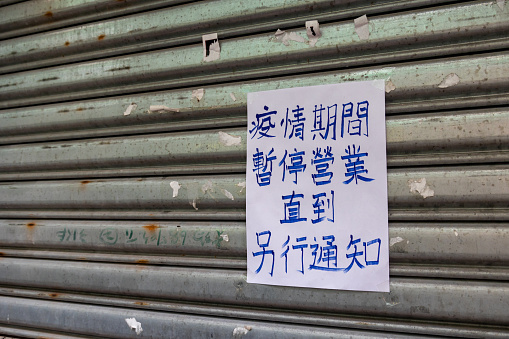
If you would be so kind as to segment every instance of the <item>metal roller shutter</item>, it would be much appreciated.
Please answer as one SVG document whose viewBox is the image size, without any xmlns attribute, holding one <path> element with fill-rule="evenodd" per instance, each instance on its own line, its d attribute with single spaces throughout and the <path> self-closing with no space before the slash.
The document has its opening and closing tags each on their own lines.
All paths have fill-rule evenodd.
<svg viewBox="0 0 509 339">
<path fill-rule="evenodd" d="M 200 338 L 306 338 L 509 337 L 509 223 L 509 5 L 502 1 L 301 1 L 107 1 L 103 0 L 43 1 L 1 1 L 0 45 L 0 334 L 33 338 Z M 246 283 L 245 184 L 246 142 L 246 94 L 255 91 L 374 79 L 386 80 L 386 107 L 391 293 L 377 293 L 311 289 L 250 284 Z M 221 49 L 219 60 L 204 62 L 202 35 L 217 32 Z M 309 45 L 304 22 L 318 19 L 322 35 L 313 47 Z M 369 38 L 362 40 L 355 30 L 354 19 L 366 14 L 369 21 Z M 144 329 L 138 334 L 125 322 L 134 317 Z M 279 28 L 292 37 L 283 43 L 274 34 Z M 204 94 L 199 101 L 191 92 L 201 88 Z"/>
</svg>

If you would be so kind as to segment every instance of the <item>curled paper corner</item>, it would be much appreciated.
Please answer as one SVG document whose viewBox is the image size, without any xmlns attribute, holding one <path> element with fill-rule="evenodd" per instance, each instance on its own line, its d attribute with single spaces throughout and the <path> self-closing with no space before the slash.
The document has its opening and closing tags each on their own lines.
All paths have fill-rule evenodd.
<svg viewBox="0 0 509 339">
<path fill-rule="evenodd" d="M 133 103 L 131 103 L 126 109 L 123 114 L 124 116 L 128 116 L 129 115 L 135 110 L 136 110 L 137 106 L 137 104 Z"/>
<path fill-rule="evenodd" d="M 390 80 L 392 79 L 388 79 L 385 83 L 385 92 L 388 93 L 389 93 L 396 89 L 396 88 L 395 84 Z"/>
<path fill-rule="evenodd" d="M 233 331 L 233 334 L 234 338 L 240 338 L 244 335 L 246 335 L 250 330 L 251 332 L 252 328 L 251 326 L 238 326 L 240 327 L 236 327 Z"/>
<path fill-rule="evenodd" d="M 235 93 L 230 92 L 230 96 L 233 101 L 235 102 L 237 100 L 234 94 Z"/>
<path fill-rule="evenodd" d="M 408 183 L 409 188 L 411 193 L 415 193 L 419 194 L 425 199 L 429 197 L 433 197 L 434 195 L 434 190 L 433 190 L 427 185 L 426 180 L 425 178 L 422 178 L 418 180 L 409 180 Z"/>
<path fill-rule="evenodd" d="M 309 20 L 311 21 L 306 21 L 305 26 L 306 24 L 306 31 L 309 41 L 309 46 L 314 47 L 316 43 L 321 36 L 322 35 L 319 26 L 319 22 L 316 20 Z"/>
<path fill-rule="evenodd" d="M 172 187 L 173 193 L 172 197 L 174 198 L 178 196 L 178 192 L 181 187 L 181 185 L 176 181 L 171 181 L 170 184 L 171 189 Z"/>
<path fill-rule="evenodd" d="M 224 240 L 222 241 L 229 242 L 229 236 L 226 234 L 221 234 L 220 237 Z"/>
<path fill-rule="evenodd" d="M 369 39 L 369 23 L 368 19 L 366 15 L 364 15 L 355 19 L 354 20 L 355 31 L 361 40 L 365 40 Z"/>
<path fill-rule="evenodd" d="M 398 236 L 398 237 L 391 238 L 389 243 L 391 248 L 393 246 L 396 244 L 404 241 L 404 239 Z"/>
<path fill-rule="evenodd" d="M 237 186 L 241 188 L 240 191 L 241 193 L 246 187 L 246 181 L 242 182 L 241 182 L 236 185 Z"/>
<path fill-rule="evenodd" d="M 213 33 L 211 34 L 203 35 L 202 37 L 203 49 L 203 60 L 204 62 L 208 62 L 220 59 L 220 47 L 217 33 Z"/>
<path fill-rule="evenodd" d="M 137 322 L 135 318 L 126 318 L 125 320 L 131 330 L 135 331 L 138 336 L 143 330 L 140 322 Z"/>
<path fill-rule="evenodd" d="M 225 189 L 221 189 L 221 190 L 226 197 L 231 200 L 234 200 L 234 195 L 233 197 L 232 193 Z"/>
<path fill-rule="evenodd" d="M 204 94 L 204 89 L 202 88 L 191 91 L 193 92 L 191 98 L 196 98 L 198 102 L 203 98 Z"/>
<path fill-rule="evenodd" d="M 221 131 L 217 133 L 219 134 L 219 140 L 222 145 L 227 146 L 235 146 L 240 145 L 242 140 L 241 136 L 233 136 L 228 134 Z"/>
<path fill-rule="evenodd" d="M 497 0 L 496 3 L 499 8 L 503 11 L 504 9 L 505 4 L 505 0 Z"/>
<path fill-rule="evenodd" d="M 446 88 L 457 85 L 460 81 L 460 79 L 458 75 L 454 73 L 451 73 L 447 75 L 438 86 L 440 88 Z"/>
<path fill-rule="evenodd" d="M 156 112 L 162 113 L 165 112 L 179 112 L 179 109 L 173 108 L 168 107 L 163 105 L 151 105 L 149 108 L 149 113 Z"/>
</svg>

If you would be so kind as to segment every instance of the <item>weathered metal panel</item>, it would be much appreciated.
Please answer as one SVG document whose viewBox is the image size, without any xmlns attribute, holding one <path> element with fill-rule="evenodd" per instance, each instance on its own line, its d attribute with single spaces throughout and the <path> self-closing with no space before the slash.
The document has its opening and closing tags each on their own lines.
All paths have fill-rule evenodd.
<svg viewBox="0 0 509 339">
<path fill-rule="evenodd" d="M 235 81 L 266 76 L 277 76 L 306 71 L 319 71 L 387 62 L 407 60 L 410 53 L 413 58 L 436 57 L 453 54 L 505 48 L 509 46 L 507 35 L 509 24 L 509 7 L 501 14 L 497 5 L 490 2 L 483 5 L 490 10 L 487 15 L 495 21 L 492 32 L 486 30 L 489 26 L 485 17 L 473 24 L 470 13 L 457 22 L 459 26 L 451 27 L 450 12 L 438 13 L 430 12 L 423 15 L 409 14 L 401 18 L 393 17 L 372 21 L 373 26 L 381 28 L 373 29 L 368 43 L 361 43 L 352 22 L 329 30 L 324 27 L 324 35 L 314 49 L 303 43 L 286 46 L 279 42 L 271 41 L 275 34 L 221 41 L 221 59 L 211 63 L 203 62 L 203 48 L 201 44 L 121 57 L 6 75 L 0 78 L 0 88 L 6 88 L 0 95 L 0 108 L 24 106 L 73 99 L 80 99 L 145 91 L 204 85 L 216 82 Z M 480 31 L 476 34 L 480 40 L 473 43 L 471 35 L 465 38 L 471 47 L 461 52 L 463 42 L 450 41 L 447 45 L 448 53 L 438 47 L 437 41 L 441 41 L 452 32 L 460 31 L 471 32 L 477 27 Z M 484 47 L 485 35 L 493 35 L 496 46 Z M 408 21 L 416 21 L 416 27 L 410 26 L 407 31 L 401 31 Z M 460 8 L 457 15 L 477 11 Z M 428 23 L 437 30 L 430 30 Z M 429 33 L 432 37 L 425 37 L 425 33 Z M 441 27 L 445 31 L 439 33 Z"/>
<path fill-rule="evenodd" d="M 238 172 L 245 170 L 247 133 L 245 128 L 237 128 L 212 131 L 190 132 L 110 138 L 82 141 L 20 145 L 0 148 L 0 156 L 4 161 L 0 165 L 0 179 L 6 180 L 68 178 L 83 178 L 147 175 L 169 175 L 184 174 Z M 390 117 L 387 121 L 387 154 L 389 166 L 408 166 L 471 163 L 474 158 L 477 163 L 503 162 L 509 159 L 509 112 L 503 109 L 497 109 L 456 114 L 429 114 L 415 117 L 403 116 Z M 226 140 L 232 140 L 233 144 L 227 143 Z"/>
<path fill-rule="evenodd" d="M 100 0 L 34 0 L 30 1 L 17 1 L 21 3 L 2 8 L 2 15 L 0 18 L 0 39 L 6 39 L 18 36 L 36 33 L 62 27 L 80 24 L 97 20 L 105 19 L 137 12 L 153 9 L 185 2 L 184 0 L 138 0 L 122 1 Z M 7 1 L 11 4 L 16 1 Z"/>
<path fill-rule="evenodd" d="M 507 45 L 503 38 L 508 26 L 506 12 L 502 11 L 492 1 L 458 4 L 443 8 L 413 11 L 411 13 L 370 18 L 372 29 L 369 41 L 362 43 L 353 31 L 352 17 L 359 13 L 371 15 L 386 11 L 389 4 L 384 2 L 351 1 L 332 5 L 327 1 L 265 1 L 262 8 L 257 2 L 222 1 L 219 5 L 216 1 L 200 2 L 116 19 L 48 33 L 44 34 L 44 40 L 37 35 L 24 37 L 13 40 L 0 51 L 0 73 L 6 73 L 116 55 L 140 52 L 189 44 L 201 44 L 201 35 L 216 30 L 223 46 L 221 58 L 239 59 L 236 67 L 242 67 L 241 55 L 254 61 L 262 52 L 278 63 L 277 54 L 289 59 L 298 52 L 300 58 L 312 57 L 313 64 L 327 56 L 335 58 L 352 55 L 361 60 L 375 45 L 378 50 L 392 49 L 391 59 L 396 60 L 403 51 L 421 46 L 415 54 L 440 55 L 448 53 L 457 53 L 459 49 L 471 51 L 486 49 L 487 44 L 501 43 Z M 305 50 L 297 44 L 285 47 L 268 42 L 270 36 L 247 40 L 238 52 L 232 51 L 236 46 L 229 48 L 229 41 L 224 46 L 222 40 L 254 32 L 293 28 L 300 21 L 305 36 L 303 21 L 314 18 L 320 19 L 322 36 L 315 48 Z M 422 1 L 390 2 L 391 11 L 422 5 Z M 440 48 L 432 41 L 443 40 L 444 36 L 450 36 L 454 31 L 454 48 Z M 197 48 L 192 50 L 197 58 L 185 59 L 181 62 L 200 62 L 201 49 Z M 174 54 L 173 67 L 185 67 L 179 60 L 181 56 Z M 336 21 L 348 19 L 347 23 L 336 24 Z M 331 59 L 329 63 L 332 68 L 336 63 Z M 378 62 L 385 58 L 379 55 Z M 332 20 L 334 24 L 323 24 Z M 485 35 L 491 35 L 488 42 Z M 189 58 L 189 53 L 183 56 Z"/>
<path fill-rule="evenodd" d="M 126 96 L 115 98 L 58 104 L 39 107 L 21 108 L 2 111 L 0 115 L 0 131 L 5 137 L 0 137 L 3 143 L 87 137 L 103 135 L 136 134 L 176 130 L 210 128 L 218 125 L 237 126 L 246 124 L 246 96 L 248 92 L 292 87 L 365 80 L 386 79 L 395 84 L 396 88 L 386 95 L 386 114 L 406 114 L 425 111 L 438 111 L 450 109 L 461 109 L 509 104 L 509 81 L 506 75 L 509 71 L 509 55 L 502 53 L 479 56 L 376 67 L 354 70 L 295 76 L 278 79 L 251 81 L 243 83 L 226 84 L 204 87 L 204 97 L 199 101 L 191 98 L 192 88 L 150 94 Z M 444 79 L 450 73 L 458 74 L 460 81 L 457 85 L 446 88 L 438 87 Z M 148 112 L 151 105 L 165 105 L 181 112 L 152 113 Z M 124 116 L 124 112 L 131 103 L 136 103 L 139 107 L 128 116 Z M 71 99 L 72 94 L 65 94 L 66 99 Z M 236 97 L 235 102 L 231 96 L 231 92 Z"/>
</svg>

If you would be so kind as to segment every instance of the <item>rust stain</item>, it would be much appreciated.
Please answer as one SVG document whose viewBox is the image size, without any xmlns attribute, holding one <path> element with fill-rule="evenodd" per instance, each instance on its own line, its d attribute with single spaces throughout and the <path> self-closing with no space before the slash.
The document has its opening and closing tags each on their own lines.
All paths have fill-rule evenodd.
<svg viewBox="0 0 509 339">
<path fill-rule="evenodd" d="M 51 11 L 47 11 L 44 15 L 45 17 L 52 18 L 53 17 L 53 13 Z"/>
<path fill-rule="evenodd" d="M 49 296 L 53 298 L 55 298 L 59 297 L 59 294 L 55 293 L 50 293 Z"/>
<path fill-rule="evenodd" d="M 140 182 L 145 180 L 143 179 L 137 179 L 136 181 Z"/>
<path fill-rule="evenodd" d="M 135 302 L 135 304 L 143 306 L 147 306 L 151 304 L 144 302 Z"/>
<path fill-rule="evenodd" d="M 60 78 L 58 77 L 52 77 L 48 78 L 45 78 L 37 81 L 40 82 L 44 82 L 48 81 L 57 80 Z"/>
<path fill-rule="evenodd" d="M 60 110 L 56 113 L 67 113 L 70 111 L 66 109 L 62 109 L 64 110 Z"/>
<path fill-rule="evenodd" d="M 67 46 L 71 45 L 70 44 L 69 40 L 68 42 L 67 40 L 64 45 Z"/>
<path fill-rule="evenodd" d="M 75 110 L 77 111 L 82 111 L 85 109 L 81 107 L 80 107 Z"/>
<path fill-rule="evenodd" d="M 139 259 L 141 260 L 137 260 L 136 263 L 142 264 L 146 264 L 149 263 L 149 260 L 143 259 Z"/>
<path fill-rule="evenodd" d="M 82 186 L 83 185 L 86 185 L 92 182 L 93 181 L 86 180 L 84 180 L 80 182 Z"/>
<path fill-rule="evenodd" d="M 27 223 L 26 226 L 30 228 L 32 228 L 36 226 L 37 224 L 33 222 L 29 223 Z"/>
<path fill-rule="evenodd" d="M 124 66 L 126 67 L 122 67 L 110 69 L 108 71 L 112 72 L 126 70 L 130 70 L 131 67 L 129 66 Z"/>
<path fill-rule="evenodd" d="M 2 252 L 0 252 L 0 257 L 4 256 L 6 255 Z"/>
<path fill-rule="evenodd" d="M 142 227 L 150 232 L 154 232 L 159 228 L 161 227 L 158 225 L 152 224 L 148 224 L 150 225 L 146 225 Z"/>
<path fill-rule="evenodd" d="M 78 260 L 89 260 L 87 258 L 83 257 L 79 257 Z"/>
<path fill-rule="evenodd" d="M 104 39 L 106 35 L 104 34 L 102 34 L 98 36 L 98 40 L 103 40 Z"/>
</svg>

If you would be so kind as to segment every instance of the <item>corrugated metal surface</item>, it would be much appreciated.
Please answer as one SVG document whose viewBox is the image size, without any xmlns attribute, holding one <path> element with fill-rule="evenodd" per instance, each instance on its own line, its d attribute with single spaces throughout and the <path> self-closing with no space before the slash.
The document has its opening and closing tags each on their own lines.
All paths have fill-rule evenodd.
<svg viewBox="0 0 509 339">
<path fill-rule="evenodd" d="M 122 1 L 1 1 L 0 40 L 0 317 L 0 334 L 20 337 L 85 338 L 167 338 L 216 337 L 291 338 L 352 337 L 356 338 L 459 337 L 509 337 L 509 276 L 509 77 L 509 5 L 502 1 L 332 1 Z M 374 293 L 294 288 L 247 284 L 245 228 L 246 94 L 253 91 L 372 79 L 386 79 L 386 93 L 391 293 Z M 313 48 L 306 42 L 291 41 L 287 46 L 273 38 L 277 28 L 305 37 L 305 20 L 318 20 L 323 35 Z M 219 61 L 203 62 L 201 35 L 217 32 L 222 49 Z M 370 39 L 360 40 L 352 20 L 364 14 L 370 19 Z M 424 179 L 434 194 L 428 198 L 410 190 L 411 183 Z M 134 317 L 142 324 L 143 333 L 132 332 L 124 319 Z M 150 112 L 151 105 L 166 105 L 171 111 Z M 199 101 L 191 95 L 196 88 L 204 88 L 204 97 Z M 128 116 L 123 114 L 131 103 L 138 105 Z M 459 82 L 442 86 L 454 74 Z M 169 184 L 175 180 L 181 187 L 176 193 Z M 232 145 L 225 138 L 239 140 Z"/>
</svg>

